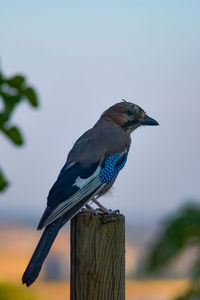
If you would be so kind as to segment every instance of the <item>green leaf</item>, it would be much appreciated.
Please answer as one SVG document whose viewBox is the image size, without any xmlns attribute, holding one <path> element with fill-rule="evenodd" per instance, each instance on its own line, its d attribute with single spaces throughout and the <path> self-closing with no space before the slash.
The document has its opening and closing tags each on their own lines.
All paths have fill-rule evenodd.
<svg viewBox="0 0 200 300">
<path fill-rule="evenodd" d="M 21 100 L 22 96 L 19 94 L 15 96 L 13 96 L 0 92 L 1 97 L 2 95 L 2 100 L 4 103 L 4 110 L 2 112 L 6 114 L 10 119 L 10 117 L 14 110 L 17 106 L 18 104 Z"/>
<path fill-rule="evenodd" d="M 9 119 L 9 115 L 6 113 L 0 113 L 0 131 L 4 126 L 4 125 L 8 120 Z"/>
<path fill-rule="evenodd" d="M 11 87 L 20 88 L 21 88 L 22 84 L 26 81 L 25 80 L 24 76 L 18 75 L 12 77 L 11 78 L 6 80 L 6 81 Z"/>
<path fill-rule="evenodd" d="M 38 98 L 36 92 L 32 87 L 29 87 L 25 89 L 24 88 L 23 93 L 24 95 L 32 106 L 34 107 L 38 107 Z"/>
<path fill-rule="evenodd" d="M 6 135 L 14 144 L 19 146 L 24 144 L 22 143 L 24 143 L 23 138 L 18 128 L 14 126 L 12 127 L 11 127 L 7 129 L 8 128 L 3 128 L 2 130 Z"/>
<path fill-rule="evenodd" d="M 0 70 L 0 87 L 1 85 L 4 81 L 3 76 Z"/>
<path fill-rule="evenodd" d="M 8 182 L 3 174 L 1 170 L 0 171 L 0 192 L 4 191 L 7 186 L 8 186 Z"/>
</svg>

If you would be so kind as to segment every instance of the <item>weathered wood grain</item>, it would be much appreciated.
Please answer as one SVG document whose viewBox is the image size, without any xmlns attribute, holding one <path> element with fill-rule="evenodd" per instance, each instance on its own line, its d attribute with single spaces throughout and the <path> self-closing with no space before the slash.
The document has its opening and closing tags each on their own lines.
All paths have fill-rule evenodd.
<svg viewBox="0 0 200 300">
<path fill-rule="evenodd" d="M 81 212 L 71 220 L 71 253 L 70 300 L 125 300 L 125 220 L 124 216 L 120 214 L 112 215 L 99 214 L 95 215 L 88 211 L 84 212 Z"/>
</svg>

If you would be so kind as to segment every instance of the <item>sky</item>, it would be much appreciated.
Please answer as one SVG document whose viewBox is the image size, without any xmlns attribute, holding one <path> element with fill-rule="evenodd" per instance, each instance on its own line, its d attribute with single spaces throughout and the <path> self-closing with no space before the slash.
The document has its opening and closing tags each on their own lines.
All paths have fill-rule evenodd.
<svg viewBox="0 0 200 300">
<path fill-rule="evenodd" d="M 200 99 L 200 20 L 199 16 L 200 2 L 196 0 L 158 1 L 154 0 L 134 1 L 16 1 L 1 1 L 0 24 L 0 54 L 2 71 L 9 76 L 19 72 L 27 76 L 29 83 L 36 88 L 40 99 L 40 109 L 34 110 L 25 103 L 18 107 L 12 121 L 21 128 L 26 142 L 22 148 L 15 147 L 0 134 L 0 148 L 1 166 L 10 182 L 10 188 L 0 196 L 0 214 L 3 219 L 10 218 L 32 219 L 37 225 L 46 205 L 46 198 L 49 190 L 66 160 L 67 155 L 77 138 L 85 131 L 94 125 L 103 111 L 123 98 L 140 106 L 161 124 L 157 127 L 146 127 L 140 128 L 132 134 L 132 144 L 126 166 L 120 173 L 112 191 L 101 200 L 104 205 L 113 209 L 119 208 L 129 222 L 158 221 L 184 203 L 188 199 L 200 201 L 199 171 L 200 167 L 200 128 L 199 121 Z"/>
</svg>

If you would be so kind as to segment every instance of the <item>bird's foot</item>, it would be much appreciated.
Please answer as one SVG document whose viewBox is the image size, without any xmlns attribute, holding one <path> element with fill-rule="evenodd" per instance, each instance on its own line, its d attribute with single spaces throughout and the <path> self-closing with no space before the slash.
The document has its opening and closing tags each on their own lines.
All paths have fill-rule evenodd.
<svg viewBox="0 0 200 300">
<path fill-rule="evenodd" d="M 93 210 L 95 209 L 93 207 L 88 204 L 85 204 L 85 208 L 88 210 L 94 211 Z"/>
<path fill-rule="evenodd" d="M 117 209 L 118 210 L 113 210 L 105 208 L 106 207 L 100 207 L 102 208 L 97 208 L 93 211 L 95 215 L 99 214 L 99 213 L 103 214 L 112 215 L 118 214 L 121 212 Z"/>
<path fill-rule="evenodd" d="M 98 209 L 94 209 L 91 205 L 87 204 L 86 203 L 85 208 L 82 208 L 82 211 L 89 211 L 95 215 L 96 215 L 100 212 L 99 211 Z"/>
<path fill-rule="evenodd" d="M 105 209 L 107 208 L 103 209 L 105 210 L 99 209 L 96 210 L 99 212 L 100 219 L 103 224 L 106 224 L 110 222 L 115 222 L 117 219 L 117 215 L 121 212 L 118 210 Z"/>
<path fill-rule="evenodd" d="M 84 208 L 81 209 L 81 211 L 85 212 L 89 211 L 95 215 L 99 214 L 103 214 L 112 215 L 118 214 L 121 212 L 117 209 L 118 210 L 114 210 L 108 209 L 103 206 L 104 207 L 94 209 L 93 207 L 87 204 L 86 204 Z"/>
<path fill-rule="evenodd" d="M 113 210 L 112 211 L 110 208 L 111 214 L 120 214 L 120 210 L 119 209 Z"/>
<path fill-rule="evenodd" d="M 104 207 L 104 209 L 100 211 L 103 213 L 107 213 L 105 214 L 112 215 L 118 214 L 121 212 L 117 209 L 118 210 L 114 210 L 108 209 Z"/>
<path fill-rule="evenodd" d="M 96 200 L 98 199 L 93 198 L 92 200 L 98 207 L 98 209 L 96 209 L 97 213 L 104 213 L 110 215 L 112 215 L 120 213 L 120 211 L 118 210 L 114 210 L 108 209 L 102 205 L 99 201 Z"/>
</svg>

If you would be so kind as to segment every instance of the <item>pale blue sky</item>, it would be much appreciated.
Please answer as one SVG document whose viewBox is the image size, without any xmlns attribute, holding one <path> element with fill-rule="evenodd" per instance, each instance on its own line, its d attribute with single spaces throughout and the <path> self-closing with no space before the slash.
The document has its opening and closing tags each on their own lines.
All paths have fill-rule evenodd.
<svg viewBox="0 0 200 300">
<path fill-rule="evenodd" d="M 36 224 L 45 208 L 47 194 L 66 158 L 68 152 L 79 135 L 92 126 L 106 108 L 123 98 L 136 103 L 146 110 L 148 114 L 160 122 L 160 127 L 138 129 L 132 136 L 133 141 L 127 164 L 117 179 L 112 195 L 104 197 L 103 202 L 107 207 L 118 208 L 126 215 L 128 220 L 158 219 L 184 202 L 185 196 L 200 199 L 199 171 L 200 167 L 199 155 L 200 151 L 199 131 L 200 89 L 200 1 L 180 1 L 25 1 L 2 1 L 0 16 L 0 53 L 2 68 L 8 76 L 19 71 L 28 76 L 30 83 L 36 87 L 40 96 L 41 106 L 38 111 L 32 110 L 25 104 L 17 110 L 13 121 L 20 126 L 26 139 L 26 145 L 21 149 L 15 148 L 0 135 L 1 164 L 11 182 L 10 188 L 1 196 L 0 211 L 4 216 L 22 213 L 26 216 L 34 216 Z"/>
</svg>

